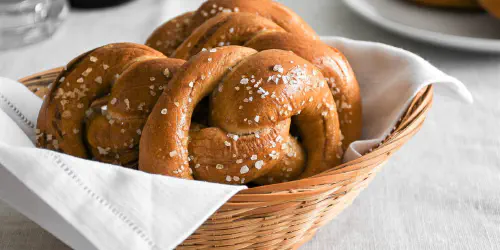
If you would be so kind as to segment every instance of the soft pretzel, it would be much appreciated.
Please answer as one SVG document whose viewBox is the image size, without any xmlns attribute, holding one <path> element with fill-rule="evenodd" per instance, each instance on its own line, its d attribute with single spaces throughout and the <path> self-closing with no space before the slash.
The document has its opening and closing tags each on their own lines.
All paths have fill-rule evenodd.
<svg viewBox="0 0 500 250">
<path fill-rule="evenodd" d="M 211 18 L 221 13 L 251 13 L 267 19 L 288 32 L 309 37 L 314 40 L 318 38 L 314 31 L 308 24 L 303 21 L 301 17 L 282 4 L 269 0 L 210 0 L 205 2 L 194 12 L 189 12 L 175 18 L 158 27 L 148 39 L 146 45 L 150 46 L 162 52 L 168 56 L 188 37 L 201 25 Z M 223 45 L 242 45 L 237 43 L 227 43 Z"/>
<path fill-rule="evenodd" d="M 127 43 L 119 43 L 104 46 L 83 54 L 69 63 L 52 85 L 45 99 L 39 114 L 37 126 L 37 144 L 41 147 L 53 149 L 82 158 L 91 158 L 105 162 L 111 162 L 123 165 L 133 164 L 138 158 L 138 145 L 142 127 L 150 111 L 170 79 L 178 68 L 183 64 L 183 60 L 166 58 L 162 53 L 143 45 Z"/>
<path fill-rule="evenodd" d="M 292 139 L 289 130 L 291 118 L 300 131 L 303 146 L 307 154 L 307 164 L 300 177 L 308 177 L 334 167 L 341 162 L 342 152 L 340 133 L 336 106 L 332 95 L 322 74 L 314 65 L 291 52 L 280 50 L 267 50 L 258 52 L 250 48 L 234 46 L 228 46 L 204 51 L 195 55 L 181 68 L 170 82 L 168 88 L 158 100 L 145 125 L 140 144 L 139 169 L 148 172 L 192 179 L 191 173 L 197 179 L 230 184 L 247 183 L 265 175 L 283 159 L 285 150 Z M 210 99 L 210 119 L 211 127 L 197 129 L 189 131 L 193 110 L 200 101 L 208 95 Z"/>
<path fill-rule="evenodd" d="M 344 150 L 354 141 L 361 137 L 362 127 L 362 114 L 360 92 L 356 78 L 352 69 L 344 55 L 337 50 L 319 41 L 306 39 L 290 33 L 276 32 L 270 32 L 257 35 L 244 44 L 245 46 L 253 48 L 259 51 L 271 49 L 278 49 L 291 51 L 315 65 L 322 73 L 325 78 L 332 93 L 338 109 L 340 126 L 343 136 L 342 144 Z"/>
<path fill-rule="evenodd" d="M 189 13 L 166 23 L 155 31 L 148 40 L 147 44 L 173 57 L 184 59 L 188 59 L 202 50 L 229 45 L 241 45 L 254 48 L 259 51 L 271 49 L 279 49 L 292 51 L 318 67 L 325 77 L 336 102 L 340 119 L 342 147 L 345 150 L 349 144 L 361 137 L 362 121 L 361 103 L 359 89 L 355 76 L 348 62 L 340 52 L 316 40 L 316 35 L 309 32 L 297 32 L 297 27 L 290 29 L 290 26 L 283 25 L 283 20 L 279 21 L 275 18 L 271 18 L 267 15 L 257 15 L 252 11 L 245 13 L 237 13 L 229 11 L 215 15 L 211 19 L 203 18 L 192 21 L 208 6 L 231 2 L 232 6 L 236 6 L 245 1 L 210 1 L 205 4 L 195 13 Z M 300 173 L 304 166 L 299 164 L 304 162 L 296 159 L 278 162 L 268 175 L 256 179 L 256 183 L 263 184 L 288 180 L 296 179 L 296 172 Z M 189 30 L 184 41 L 173 39 L 181 43 L 167 42 L 177 35 L 181 30 L 176 33 L 170 32 L 174 26 L 184 31 Z M 254 8 L 267 1 L 247 1 Z M 302 25 L 303 21 L 295 18 L 293 23 Z M 284 168 L 280 165 L 287 161 L 291 167 Z M 284 169 L 292 172 L 284 173 L 278 169 Z M 168 43 L 168 47 L 161 47 L 162 43 Z M 178 24 L 181 19 L 183 24 Z"/>
<path fill-rule="evenodd" d="M 297 15 L 280 5 L 266 0 L 214 0 L 207 2 L 195 12 L 187 13 L 168 22 L 156 30 L 148 41 L 149 46 L 180 59 L 167 58 L 157 51 L 136 44 L 115 44 L 102 47 L 87 53 L 72 61 L 52 86 L 40 113 L 38 141 L 40 146 L 54 149 L 80 157 L 134 167 L 139 157 L 139 169 L 151 173 L 230 184 L 243 184 L 247 183 L 268 184 L 308 177 L 337 166 L 347 145 L 361 136 L 361 111 L 358 85 L 348 62 L 340 52 L 316 40 L 317 36 Z M 94 70 L 95 63 L 100 61 L 102 69 Z M 243 45 L 250 48 L 227 45 Z"/>
<path fill-rule="evenodd" d="M 203 23 L 171 53 L 173 57 L 187 59 L 199 52 L 204 48 L 212 48 L 229 44 L 237 44 L 253 48 L 259 51 L 271 49 L 289 50 L 307 60 L 319 68 L 325 77 L 339 109 L 340 124 L 343 137 L 343 145 L 344 151 L 350 143 L 360 138 L 362 129 L 362 114 L 359 87 L 355 76 L 346 58 L 337 50 L 317 40 L 287 32 L 277 24 L 268 19 L 249 13 L 222 13 Z"/>
<path fill-rule="evenodd" d="M 500 18 L 500 1 L 496 0 L 479 0 L 480 5 L 487 11 L 492 15 L 496 17 L 496 18 Z"/>
</svg>

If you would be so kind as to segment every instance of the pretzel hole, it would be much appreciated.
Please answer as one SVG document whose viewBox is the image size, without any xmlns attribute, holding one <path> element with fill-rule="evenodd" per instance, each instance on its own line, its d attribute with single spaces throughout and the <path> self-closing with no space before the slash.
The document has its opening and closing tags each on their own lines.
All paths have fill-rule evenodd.
<svg viewBox="0 0 500 250">
<path fill-rule="evenodd" d="M 196 105 L 193 111 L 192 117 L 191 122 L 192 120 L 192 124 L 195 123 L 207 127 L 209 126 L 210 106 L 210 100 L 209 96 L 206 96 Z"/>
<path fill-rule="evenodd" d="M 302 141 L 299 129 L 297 125 L 295 123 L 293 118 L 292 121 L 290 125 L 290 132 L 289 130 L 290 136 L 291 136 L 297 139 L 300 144 L 302 144 Z"/>
</svg>

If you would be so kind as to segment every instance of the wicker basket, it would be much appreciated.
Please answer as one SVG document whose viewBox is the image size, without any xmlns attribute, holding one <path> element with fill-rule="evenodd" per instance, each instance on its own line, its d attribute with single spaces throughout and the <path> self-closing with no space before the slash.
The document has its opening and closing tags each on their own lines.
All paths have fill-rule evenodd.
<svg viewBox="0 0 500 250">
<path fill-rule="evenodd" d="M 419 92 L 403 116 L 393 132 L 376 148 L 362 157 L 344 164 L 338 169 L 327 171 L 313 177 L 285 183 L 251 188 L 242 191 L 234 196 L 215 213 L 194 233 L 180 245 L 177 249 L 207 249 L 211 248 L 224 249 L 297 249 L 304 243 L 311 239 L 319 228 L 330 221 L 354 201 L 355 197 L 371 182 L 377 172 L 393 153 L 405 143 L 420 129 L 431 106 L 433 95 L 433 89 L 432 84 Z M 55 79 L 62 68 L 58 68 L 20 79 L 28 88 L 39 96 L 43 96 L 47 91 L 47 86 Z"/>
</svg>

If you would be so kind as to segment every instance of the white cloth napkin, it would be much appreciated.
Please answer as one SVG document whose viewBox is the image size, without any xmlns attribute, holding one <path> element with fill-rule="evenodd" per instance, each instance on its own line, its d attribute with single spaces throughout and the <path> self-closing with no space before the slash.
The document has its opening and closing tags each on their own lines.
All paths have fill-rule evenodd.
<svg viewBox="0 0 500 250">
<path fill-rule="evenodd" d="M 81 159 L 33 147 L 34 128 L 41 101 L 19 83 L 5 78 L 0 78 L 0 198 L 75 249 L 171 249 L 178 245 L 233 195 L 246 187 L 215 184 L 197 181 L 190 181 L 144 173 L 115 166 Z M 354 41 L 342 38 L 324 37 L 325 42 L 341 50 L 349 60 L 361 85 L 364 126 L 362 140 L 353 143 L 346 153 L 344 161 L 355 159 L 385 138 L 418 91 L 428 84 L 441 84 L 448 87 L 465 101 L 472 102 L 472 96 L 460 81 L 443 73 L 421 58 L 409 52 L 382 44 Z"/>
</svg>

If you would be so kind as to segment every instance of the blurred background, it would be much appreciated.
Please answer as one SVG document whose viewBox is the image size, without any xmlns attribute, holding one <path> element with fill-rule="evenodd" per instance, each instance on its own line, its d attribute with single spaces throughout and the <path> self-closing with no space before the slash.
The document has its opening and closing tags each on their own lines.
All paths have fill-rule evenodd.
<svg viewBox="0 0 500 250">
<path fill-rule="evenodd" d="M 112 42 L 129 42 L 144 43 L 149 34 L 160 24 L 181 13 L 196 9 L 202 0 L 79 0 L 0 0 L 0 75 L 13 78 L 18 78 L 39 71 L 59 66 L 84 51 Z M 483 12 L 473 11 L 447 10 L 421 7 L 404 0 L 356 0 L 348 1 L 350 8 L 340 0 L 313 0 L 310 5 L 301 0 L 279 0 L 299 14 L 322 36 L 342 36 L 355 39 L 376 41 L 386 43 L 421 53 L 438 50 L 444 55 L 453 57 L 458 51 L 432 45 L 423 45 L 413 39 L 408 39 L 380 27 L 380 22 L 368 19 L 375 15 L 380 15 L 389 23 L 393 22 L 401 26 L 411 34 L 423 30 L 419 35 L 432 31 L 431 37 L 443 31 L 464 36 L 482 36 L 486 38 L 500 38 L 500 21 L 492 22 L 493 18 Z M 11 60 L 15 57 L 30 57 L 29 65 L 21 60 Z M 484 54 L 474 54 L 484 59 L 490 57 Z M 500 40 L 494 41 L 500 53 Z M 460 52 L 470 54 L 468 50 Z M 467 27 L 471 22 L 475 25 Z M 22 9 L 17 11 L 11 9 Z"/>
<path fill-rule="evenodd" d="M 491 191 L 500 189 L 500 101 L 499 95 L 500 63 L 500 22 L 480 9 L 438 9 L 419 6 L 404 0 L 346 0 L 347 4 L 340 0 L 279 0 L 300 15 L 322 36 L 340 36 L 354 39 L 381 42 L 408 50 L 420 55 L 445 72 L 462 80 L 475 97 L 475 105 L 461 104 L 442 97 L 438 89 L 433 109 L 422 130 L 391 159 L 367 190 L 333 222 L 320 230 L 313 240 L 305 245 L 302 249 L 497 249 L 500 244 L 500 193 Z M 32 1 L 0 0 L 0 76 L 16 79 L 45 70 L 61 66 L 84 51 L 112 42 L 130 42 L 143 43 L 156 27 L 167 20 L 184 12 L 197 9 L 202 0 L 112 0 L 107 8 L 93 8 L 90 4 L 103 5 L 105 1 L 63 0 L 34 0 L 35 6 L 18 6 Z M 0 249 L 18 250 L 23 249 L 68 249 L 64 244 L 0 201 Z"/>
</svg>

